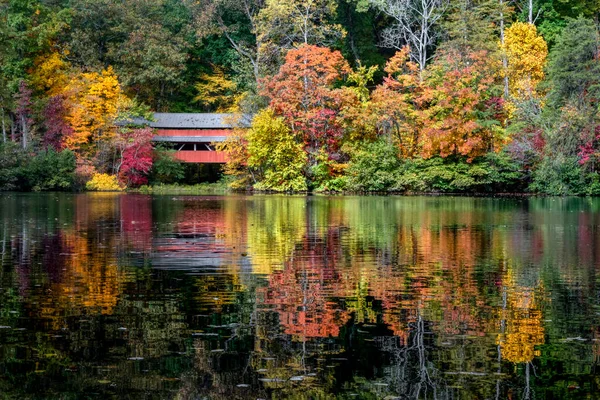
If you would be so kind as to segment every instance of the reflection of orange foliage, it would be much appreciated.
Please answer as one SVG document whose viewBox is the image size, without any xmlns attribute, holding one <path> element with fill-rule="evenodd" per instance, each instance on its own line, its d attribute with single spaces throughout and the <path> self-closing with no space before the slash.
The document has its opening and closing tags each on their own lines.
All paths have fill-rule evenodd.
<svg viewBox="0 0 600 400">
<path fill-rule="evenodd" d="M 52 264 L 53 274 L 52 284 L 46 299 L 42 300 L 41 314 L 43 318 L 49 319 L 53 329 L 61 328 L 62 321 L 66 316 L 92 313 L 111 314 L 118 302 L 125 276 L 117 264 L 118 253 L 116 252 L 118 235 L 108 234 L 102 230 L 94 231 L 99 227 L 98 223 L 115 224 L 119 221 L 118 204 L 119 196 L 100 194 L 89 194 L 87 195 L 78 195 L 75 201 L 76 230 L 64 230 L 59 238 L 59 243 L 54 244 L 57 253 L 47 263 Z M 105 241 L 105 233 L 110 241 Z"/>
<path fill-rule="evenodd" d="M 109 260 L 108 254 L 113 255 L 113 251 L 106 252 L 98 251 L 98 249 L 91 250 L 87 239 L 79 236 L 72 236 L 67 238 L 75 252 L 69 261 L 70 270 L 65 281 L 60 285 L 62 294 L 76 304 L 82 305 L 86 308 L 98 310 L 103 314 L 110 314 L 117 302 L 120 291 L 120 282 L 122 277 L 116 264 L 116 260 Z"/>
<path fill-rule="evenodd" d="M 291 335 L 297 340 L 303 340 L 307 338 L 328 337 L 337 337 L 341 326 L 347 322 L 349 316 L 347 312 L 339 308 L 337 304 L 329 299 L 333 292 L 333 287 L 339 279 L 334 270 L 322 265 L 318 266 L 312 263 L 306 265 L 302 262 L 294 262 L 286 265 L 283 271 L 274 272 L 269 279 L 269 286 L 258 290 L 258 298 L 262 299 L 263 306 L 273 306 L 264 308 L 277 311 L 285 333 Z"/>
</svg>

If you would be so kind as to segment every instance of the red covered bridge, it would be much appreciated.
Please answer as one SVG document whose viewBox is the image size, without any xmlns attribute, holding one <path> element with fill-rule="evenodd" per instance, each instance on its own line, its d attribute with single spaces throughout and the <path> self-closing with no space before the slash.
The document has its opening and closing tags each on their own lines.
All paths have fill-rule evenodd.
<svg viewBox="0 0 600 400">
<path fill-rule="evenodd" d="M 176 157 L 183 162 L 192 163 L 226 163 L 226 153 L 215 150 L 215 144 L 226 140 L 236 126 L 248 127 L 250 118 L 246 116 L 237 116 L 233 114 L 201 113 L 154 113 L 154 122 L 149 122 L 149 126 L 156 129 L 153 139 L 154 143 L 164 143 L 176 151 Z"/>
</svg>

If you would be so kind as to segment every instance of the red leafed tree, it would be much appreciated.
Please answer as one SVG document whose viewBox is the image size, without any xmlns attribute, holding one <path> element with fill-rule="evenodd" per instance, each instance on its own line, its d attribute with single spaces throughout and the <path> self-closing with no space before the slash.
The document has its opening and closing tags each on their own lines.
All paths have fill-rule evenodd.
<svg viewBox="0 0 600 400">
<path fill-rule="evenodd" d="M 44 124 L 46 128 L 43 139 L 43 145 L 47 148 L 53 148 L 58 151 L 62 149 L 63 137 L 72 135 L 73 130 L 69 124 L 65 120 L 65 116 L 67 112 L 65 104 L 65 95 L 57 95 L 50 98 L 44 110 Z"/>
<path fill-rule="evenodd" d="M 334 160 L 339 157 L 339 148 L 343 133 L 340 115 L 344 102 L 345 93 L 342 89 L 333 87 L 335 83 L 352 71 L 340 52 L 321 47 L 310 45 L 303 45 L 297 49 L 293 49 L 288 52 L 284 63 L 277 74 L 265 81 L 263 94 L 270 98 L 270 106 L 277 115 L 283 116 L 292 129 L 304 143 L 311 166 L 315 164 L 318 153 L 322 148 Z"/>
<path fill-rule="evenodd" d="M 591 170 L 596 170 L 597 165 L 600 159 L 600 126 L 596 126 L 592 135 L 588 134 L 584 136 L 592 137 L 583 143 L 585 144 L 580 145 L 578 154 L 579 158 L 579 163 L 582 165 L 588 165 Z"/>
<path fill-rule="evenodd" d="M 146 127 L 138 129 L 125 129 L 115 138 L 114 143 L 118 156 L 117 164 L 115 168 L 121 182 L 129 186 L 139 186 L 147 183 L 150 170 L 152 168 L 153 156 L 152 140 L 153 132 L 151 128 Z"/>
</svg>

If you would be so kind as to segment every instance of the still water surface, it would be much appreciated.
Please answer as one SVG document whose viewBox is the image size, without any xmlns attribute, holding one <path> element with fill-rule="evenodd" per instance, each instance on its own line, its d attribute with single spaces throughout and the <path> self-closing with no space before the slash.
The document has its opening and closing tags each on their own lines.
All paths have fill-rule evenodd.
<svg viewBox="0 0 600 400">
<path fill-rule="evenodd" d="M 328 197 L 252 196 L 196 197 L 101 194 L 1 194 L 0 203 L 0 398 L 197 399 L 326 399 L 429 398 L 448 399 L 595 398 L 600 396 L 600 199 L 554 198 L 499 199 L 438 197 Z"/>
</svg>

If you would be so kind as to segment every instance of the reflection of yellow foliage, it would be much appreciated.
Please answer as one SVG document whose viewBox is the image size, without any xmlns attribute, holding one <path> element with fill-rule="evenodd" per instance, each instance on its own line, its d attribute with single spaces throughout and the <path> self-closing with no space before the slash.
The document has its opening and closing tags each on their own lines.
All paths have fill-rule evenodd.
<svg viewBox="0 0 600 400">
<path fill-rule="evenodd" d="M 523 363 L 532 361 L 534 357 L 540 355 L 540 350 L 535 350 L 535 346 L 540 345 L 544 343 L 544 330 L 541 323 L 542 319 L 542 313 L 538 310 L 527 311 L 523 310 L 513 312 L 506 326 L 507 333 L 499 335 L 498 344 L 500 344 L 502 357 L 507 360 L 514 363 Z"/>
<path fill-rule="evenodd" d="M 542 322 L 542 314 L 534 290 L 531 288 L 519 286 L 515 282 L 512 270 L 508 270 L 506 284 L 509 288 L 507 295 L 507 307 L 502 318 L 506 320 L 505 331 L 498 336 L 497 342 L 500 346 L 502 358 L 514 363 L 522 363 L 531 362 L 533 358 L 540 355 L 540 351 L 534 348 L 544 343 L 544 328 Z"/>
<path fill-rule="evenodd" d="M 248 215 L 248 253 L 253 256 L 253 271 L 258 274 L 270 274 L 274 268 L 280 268 L 298 244 L 302 243 L 306 227 L 306 212 L 305 205 L 307 200 L 303 197 L 296 197 L 282 196 L 280 197 L 267 197 L 254 201 L 255 209 L 251 210 Z"/>
<path fill-rule="evenodd" d="M 204 276 L 200 279 L 196 279 L 195 284 L 198 293 L 193 297 L 201 310 L 210 310 L 213 312 L 221 312 L 223 306 L 234 304 L 238 293 L 242 291 L 244 287 L 239 282 L 239 273 L 234 273 L 230 274 L 222 274 L 214 276 Z"/>
<path fill-rule="evenodd" d="M 69 240 L 70 244 L 74 249 L 74 254 L 71 261 L 71 268 L 68 275 L 70 279 L 62 284 L 62 292 L 77 304 L 81 305 L 86 308 L 98 310 L 103 314 L 110 314 L 117 302 L 118 296 L 120 292 L 120 275 L 117 266 L 113 263 L 101 256 L 102 252 L 89 250 L 89 244 L 87 238 L 76 236 Z"/>
<path fill-rule="evenodd" d="M 121 286 L 124 281 L 125 276 L 112 258 L 107 257 L 113 255 L 112 247 L 91 248 L 88 238 L 71 233 L 65 236 L 64 246 L 69 249 L 69 255 L 65 262 L 65 268 L 59 282 L 54 285 L 51 291 L 51 297 L 43 302 L 41 309 L 42 317 L 49 319 L 53 329 L 60 329 L 62 318 L 69 315 L 81 315 L 85 313 L 91 313 L 112 314 L 121 293 Z"/>
</svg>

